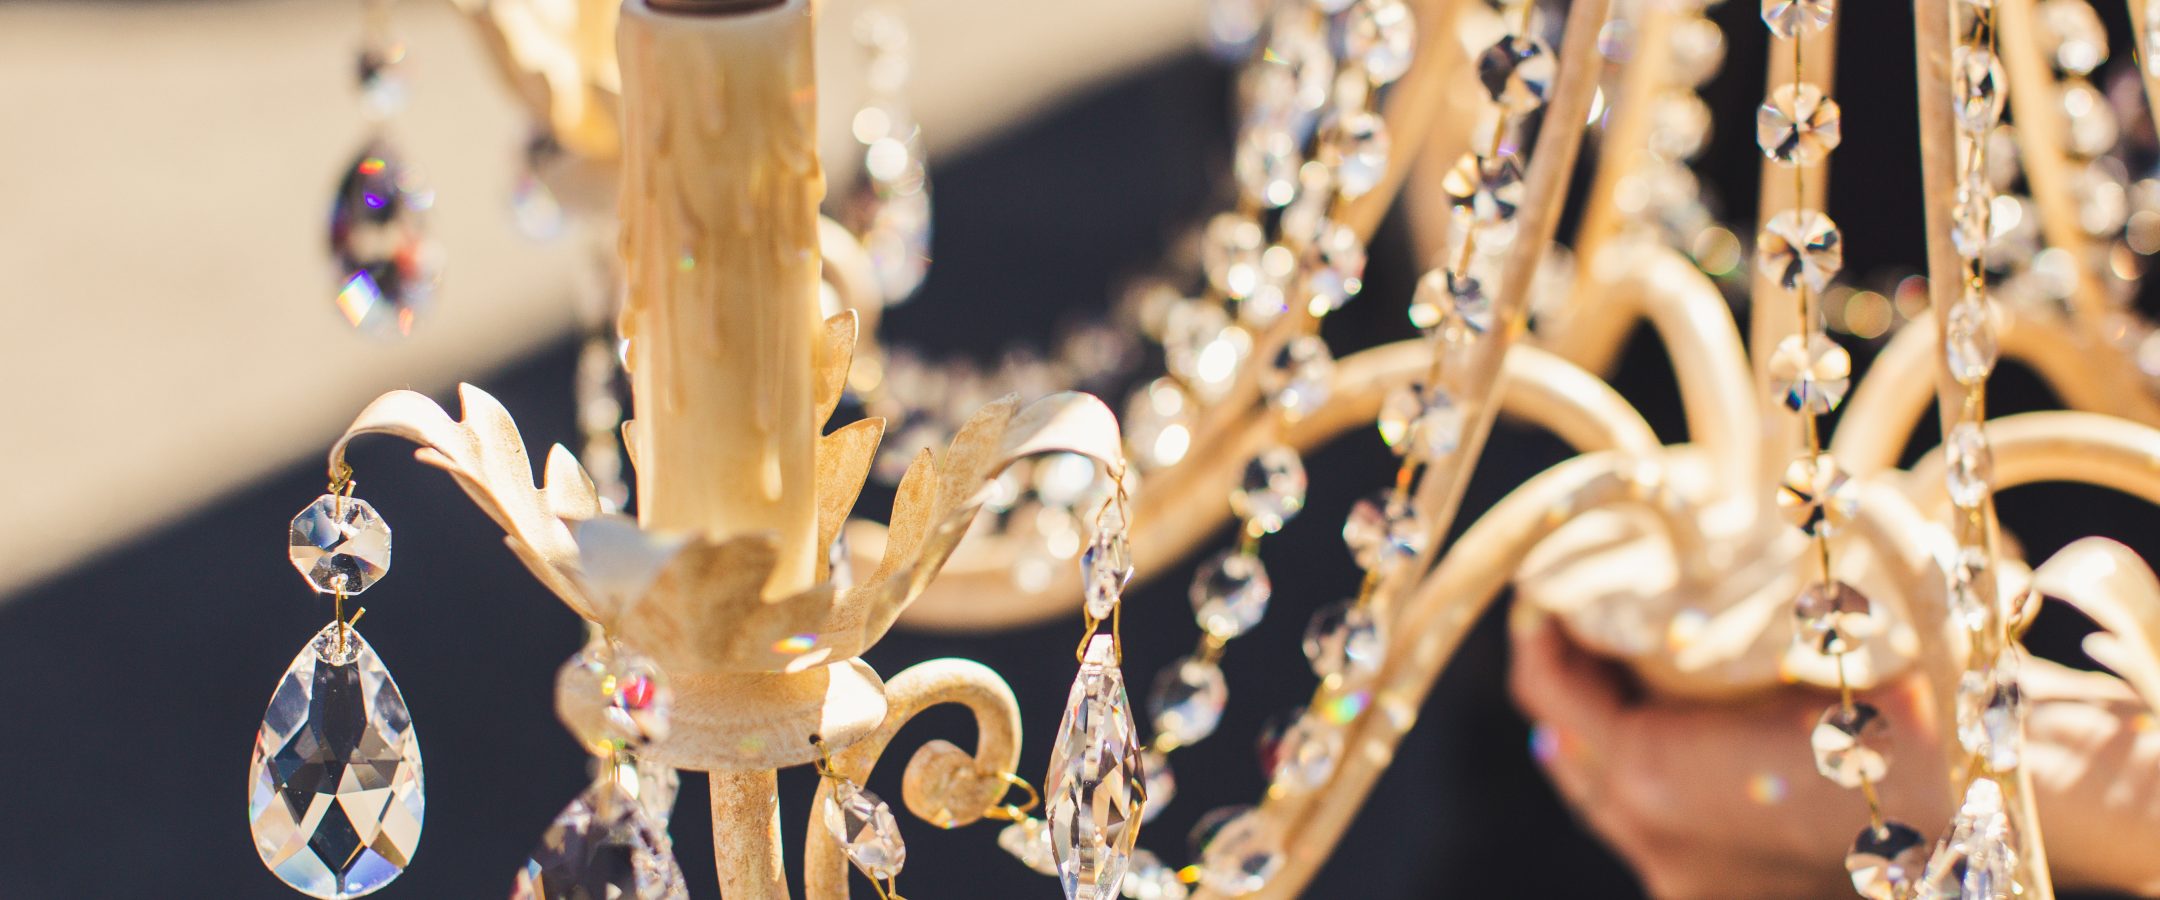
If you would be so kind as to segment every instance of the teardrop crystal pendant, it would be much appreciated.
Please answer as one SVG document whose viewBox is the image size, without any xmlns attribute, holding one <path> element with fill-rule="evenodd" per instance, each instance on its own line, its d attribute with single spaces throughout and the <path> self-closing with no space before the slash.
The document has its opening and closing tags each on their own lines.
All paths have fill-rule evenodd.
<svg viewBox="0 0 2160 900">
<path fill-rule="evenodd" d="M 1051 830 L 1051 848 L 1067 900 L 1114 900 L 1130 863 L 1146 800 L 1140 741 L 1110 635 L 1097 634 L 1088 643 L 1059 728 L 1046 784 L 1046 814 Z"/>
<path fill-rule="evenodd" d="M 256 740 L 250 770 L 249 821 L 258 852 L 271 871 L 295 890 L 325 900 L 339 900 L 373 893 L 397 877 L 411 861 L 421 834 L 425 803 L 421 755 L 408 710 L 395 683 L 377 655 L 356 630 L 335 621 L 317 633 L 293 661 L 273 695 Z"/>
<path fill-rule="evenodd" d="M 645 805 L 612 778 L 599 781 L 583 792 L 556 817 L 516 878 L 510 900 L 586 900 L 591 897 L 618 900 L 688 900 L 684 877 L 664 830 L 652 820 Z"/>
<path fill-rule="evenodd" d="M 416 312 L 431 297 L 440 268 L 439 251 L 428 235 L 427 216 L 434 194 L 387 143 L 378 139 L 368 142 L 345 172 L 335 194 L 330 219 L 329 243 L 340 283 L 336 299 L 337 309 L 354 328 L 380 334 L 410 334 Z"/>
</svg>

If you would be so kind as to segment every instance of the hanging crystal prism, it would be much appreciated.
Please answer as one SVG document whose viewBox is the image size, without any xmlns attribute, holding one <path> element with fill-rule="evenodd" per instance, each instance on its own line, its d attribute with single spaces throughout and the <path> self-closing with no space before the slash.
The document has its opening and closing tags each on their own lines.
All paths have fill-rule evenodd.
<svg viewBox="0 0 2160 900">
<path fill-rule="evenodd" d="M 422 763 L 416 735 L 399 689 L 377 655 L 355 629 L 335 621 L 318 632 L 292 662 L 271 699 L 256 740 L 250 768 L 249 823 L 259 855 L 272 872 L 297 891 L 326 900 L 341 900 L 373 893 L 398 876 L 410 862 L 421 835 L 425 805 Z"/>
<path fill-rule="evenodd" d="M 875 794 L 844 778 L 835 778 L 822 806 L 822 815 L 825 826 L 850 859 L 866 876 L 881 882 L 891 881 L 902 869 L 906 859 L 906 849 L 890 806 Z"/>
<path fill-rule="evenodd" d="M 645 805 L 614 779 L 604 779 L 585 790 L 555 818 L 516 877 L 510 896 L 511 900 L 587 900 L 591 898 L 615 898 L 619 900 L 688 900 L 685 878 L 663 828 L 651 819 Z"/>
<path fill-rule="evenodd" d="M 365 146 L 344 174 L 334 196 L 330 219 L 329 243 L 340 283 L 335 304 L 351 326 L 369 332 L 410 334 L 417 310 L 432 296 L 440 265 L 438 249 L 428 235 L 427 216 L 434 197 L 414 169 L 407 167 L 389 144 L 376 139 Z"/>
<path fill-rule="evenodd" d="M 1051 827 L 1052 849 L 1067 900 L 1114 900 L 1130 862 L 1146 799 L 1139 738 L 1111 636 L 1098 633 L 1088 644 L 1056 736 L 1050 768 L 1045 781 L 1046 815 Z"/>
</svg>

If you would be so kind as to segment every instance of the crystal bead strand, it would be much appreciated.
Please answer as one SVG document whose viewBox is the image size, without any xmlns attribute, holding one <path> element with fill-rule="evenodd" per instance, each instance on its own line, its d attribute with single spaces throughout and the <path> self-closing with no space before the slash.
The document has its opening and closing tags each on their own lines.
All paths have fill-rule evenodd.
<svg viewBox="0 0 2160 900">
<path fill-rule="evenodd" d="M 410 335 L 417 312 L 432 296 L 440 270 L 440 252 L 429 236 L 427 219 L 435 197 L 414 168 L 407 165 L 386 134 L 388 122 L 405 107 L 406 90 L 399 68 L 406 51 L 390 30 L 390 0 L 362 0 L 362 41 L 355 68 L 368 135 L 351 163 L 344 171 L 333 198 L 328 241 L 339 284 L 334 304 L 352 328 L 380 335 Z"/>
<path fill-rule="evenodd" d="M 865 52 L 866 99 L 851 120 L 851 134 L 863 145 L 862 172 L 839 217 L 864 245 L 885 304 L 895 305 L 908 299 L 926 276 L 931 232 L 931 199 L 920 133 L 904 95 L 912 64 L 911 36 L 906 21 L 890 3 L 875 3 L 859 12 L 854 22 L 854 39 Z"/>
<path fill-rule="evenodd" d="M 1846 657 L 1868 635 L 1869 600 L 1851 585 L 1837 580 L 1831 537 L 1854 516 L 1852 490 L 1835 459 L 1824 452 L 1818 417 L 1836 409 L 1850 386 L 1850 361 L 1846 351 L 1825 334 L 1819 299 L 1842 265 L 1841 234 L 1826 214 L 1804 207 L 1808 169 L 1822 166 L 1841 140 L 1839 106 L 1805 78 L 1804 45 L 1808 35 L 1828 28 L 1836 11 L 1831 0 L 1762 0 L 1762 18 L 1774 36 L 1791 45 L 1794 81 L 1771 88 L 1757 115 L 1757 142 L 1768 159 L 1793 171 L 1793 207 L 1770 217 L 1756 241 L 1760 271 L 1794 296 L 1799 333 L 1786 337 L 1772 353 L 1768 370 L 1782 405 L 1802 420 L 1803 449 L 1786 470 L 1776 496 L 1781 512 L 1811 540 L 1815 574 L 1795 601 L 1797 635 L 1813 649 L 1832 656 L 1838 681 L 1839 701 L 1824 713 L 1810 735 L 1818 773 L 1839 786 L 1860 790 L 1870 815 L 1845 863 L 1859 895 L 1885 900 L 1904 896 L 1916 875 L 1920 840 L 1915 830 L 1884 817 L 1876 784 L 1888 770 L 1887 722 L 1874 706 L 1857 700 L 1847 677 Z"/>
<path fill-rule="evenodd" d="M 1983 240 L 1954 241 L 1961 262 L 1962 288 L 1943 325 L 1943 361 L 1961 390 L 1944 427 L 1945 488 L 1954 510 L 1955 555 L 1946 565 L 1950 612 L 1965 628 L 1970 644 L 1967 667 L 1958 684 L 1956 735 L 1971 758 L 1962 804 L 1921 872 L 1919 890 L 1927 895 L 1993 900 L 2019 894 L 2017 836 L 2004 797 L 2021 756 L 2023 704 L 2017 678 L 2018 651 L 1997 583 L 1991 453 L 1985 428 L 1987 380 L 1997 360 Z M 1956 231 L 1989 236 L 1994 198 L 1989 173 L 1990 135 L 1998 124 L 2006 91 L 2002 68 L 1995 55 L 1991 4 L 1977 0 L 1955 0 L 1951 14 L 1959 45 L 1953 49 L 1952 68 L 1959 180 L 1952 217 Z"/>
</svg>

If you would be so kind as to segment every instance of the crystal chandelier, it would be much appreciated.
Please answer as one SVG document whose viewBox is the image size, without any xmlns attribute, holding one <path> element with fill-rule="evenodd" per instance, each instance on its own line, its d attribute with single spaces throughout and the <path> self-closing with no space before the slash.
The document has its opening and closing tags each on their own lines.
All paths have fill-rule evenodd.
<svg viewBox="0 0 2160 900">
<path fill-rule="evenodd" d="M 538 480 L 506 410 L 469 385 L 457 420 L 417 393 L 391 392 L 368 406 L 331 451 L 327 520 L 353 508 L 344 447 L 364 433 L 410 439 L 497 522 L 534 575 L 604 634 L 565 674 L 611 685 L 559 704 L 604 774 L 543 839 L 516 896 L 575 896 L 566 886 L 606 884 L 630 897 L 680 897 L 682 876 L 645 801 L 681 768 L 710 772 L 722 889 L 730 897 L 786 897 L 774 771 L 812 765 L 822 777 L 804 846 L 807 894 L 846 897 L 851 864 L 883 898 L 899 897 L 908 857 L 890 806 L 862 787 L 894 733 L 928 705 L 962 704 L 980 732 L 973 750 L 933 741 L 906 763 L 905 806 L 940 828 L 1002 821 L 994 842 L 1076 898 L 1291 897 L 1307 891 L 1471 623 L 1505 587 L 1666 693 L 1722 699 L 1796 680 L 1838 692 L 1806 740 L 1824 777 L 1856 792 L 1851 882 L 1866 898 L 2052 896 L 2022 741 L 2019 640 L 2044 595 L 2065 600 L 2103 626 L 2091 652 L 2146 699 L 2160 691 L 2160 581 L 2121 545 L 2091 537 L 2031 566 L 1996 522 L 1994 493 L 2039 481 L 2089 482 L 2160 503 L 2160 334 L 2129 304 L 2145 255 L 2160 249 L 2160 179 L 2130 180 L 2124 158 L 2154 117 L 2119 116 L 2120 97 L 2160 100 L 2160 66 L 2124 67 L 2120 85 L 2094 85 L 2111 48 L 2089 0 L 1914 0 L 1928 274 L 1887 293 L 1843 285 L 1843 234 L 1824 206 L 1829 158 L 1846 140 L 1834 91 L 1836 0 L 1760 0 L 1773 51 L 1755 133 L 1763 156 L 1757 224 L 1719 223 L 1689 172 L 1711 122 L 1697 89 L 1719 70 L 1724 39 L 1700 0 L 1217 0 L 1209 37 L 1238 64 L 1233 203 L 1198 224 L 1198 266 L 1130 291 L 1121 322 L 1085 328 L 1051 357 L 1016 358 L 991 374 L 927 361 L 878 339 L 877 318 L 923 279 L 932 210 L 922 144 L 907 105 L 908 33 L 896 10 L 878 7 L 853 22 L 868 74 L 846 186 L 827 199 L 814 136 L 813 14 L 808 0 L 461 1 L 544 128 L 532 186 L 580 217 L 618 224 L 622 306 L 596 334 L 580 369 L 585 464 L 557 446 Z M 1229 698 L 1221 658 L 1268 611 L 1270 538 L 1306 505 L 1304 452 L 1368 424 L 1400 458 L 1341 528 L 1365 578 L 1312 620 L 1303 647 L 1319 687 L 1265 745 L 1266 795 L 1207 815 L 1195 859 L 1158 857 L 1144 824 L 1173 799 L 1177 750 L 1211 737 Z M 1015 773 L 1022 713 L 996 673 L 964 660 L 932 660 L 883 678 L 858 658 L 896 624 L 990 630 L 1077 613 L 1083 629 L 1047 775 Z M 1917 671 L 1936 689 L 1956 810 L 1943 822 L 1898 822 L 1882 814 L 1884 716 L 1855 693 Z M 1128 692 L 1118 612 L 1127 585 L 1205 552 L 1190 594 L 1201 639 Z M 1473 522 L 1456 523 L 1467 479 L 1501 413 L 1559 435 L 1577 455 L 1525 481 Z M 1647 323 L 1673 358 L 1689 441 L 1667 445 L 1601 376 L 1634 324 Z M 1364 296 L 1365 243 L 1392 203 L 1418 224 L 1434 265 L 1409 296 Z M 294 662 L 295 702 L 324 717 L 322 666 L 356 666 L 372 697 L 398 696 L 374 650 L 334 622 Z M 1336 356 L 1318 325 L 1349 302 L 1399 304 L 1422 337 Z M 307 823 L 269 801 L 250 808 L 266 863 L 316 879 Z M 2033 368 L 2069 408 L 1989 418 L 1985 387 L 2003 359 Z M 415 811 L 381 858 L 410 856 L 418 839 L 419 765 L 408 722 L 371 721 Z M 395 159 L 371 143 L 346 191 L 400 198 Z M 1559 244 L 1561 211 L 1586 137 L 1598 148 L 1578 227 Z M 295 562 L 364 555 L 346 537 L 305 537 L 295 521 Z M 666 674 L 668 703 L 622 705 L 624 672 Z M 1939 449 L 1897 468 L 1932 398 L 1944 425 Z M 867 478 L 895 487 L 885 522 L 849 516 Z M 611 733 L 587 695 L 667 721 Z M 1886 341 L 1859 381 L 1839 335 Z M 301 752 L 266 721 L 261 772 Z M 1119 410 L 1075 388 L 1132 381 Z M 2129 0 L 2149 64 L 2160 25 Z M 611 397 L 624 376 L 634 399 L 628 420 Z M 1725 294 L 1747 298 L 1745 341 Z M 867 414 L 827 430 L 846 401 Z M 382 884 L 309 889 L 354 897 Z M 607 870 L 598 846 L 638 863 Z M 1234 545 L 1204 546 L 1229 521 Z"/>
</svg>

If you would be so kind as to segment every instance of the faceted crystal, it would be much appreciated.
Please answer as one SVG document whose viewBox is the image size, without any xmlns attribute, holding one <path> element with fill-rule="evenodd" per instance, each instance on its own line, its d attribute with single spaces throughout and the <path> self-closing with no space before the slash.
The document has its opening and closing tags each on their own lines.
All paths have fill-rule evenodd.
<svg viewBox="0 0 2160 900">
<path fill-rule="evenodd" d="M 1380 620 L 1365 606 L 1354 601 L 1344 601 L 1323 608 L 1315 613 L 1304 635 L 1302 647 L 1316 674 L 1323 679 L 1336 677 L 1359 678 L 1377 671 L 1385 651 L 1385 638 Z"/>
<path fill-rule="evenodd" d="M 1206 738 L 1216 730 L 1227 701 L 1227 683 L 1223 672 L 1215 663 L 1185 656 L 1164 668 L 1153 686 L 1148 705 L 1157 739 L 1172 747 L 1190 745 Z"/>
<path fill-rule="evenodd" d="M 433 292 L 439 269 L 438 253 L 427 233 L 427 213 L 434 195 L 386 143 L 373 142 L 364 147 L 341 180 L 331 208 L 329 246 L 338 268 L 339 290 L 335 298 L 338 309 L 353 327 L 372 332 L 410 334 L 415 314 Z"/>
<path fill-rule="evenodd" d="M 1875 628 L 1870 601 L 1856 589 L 1843 581 L 1817 582 L 1804 589 L 1796 600 L 1794 610 L 1799 638 L 1816 651 L 1829 656 L 1857 649 L 1862 640 L 1873 633 Z"/>
<path fill-rule="evenodd" d="M 1984 47 L 1957 46 L 1952 51 L 1952 87 L 1955 100 L 1954 109 L 1961 127 L 1972 133 L 1986 133 L 1999 122 L 2005 101 L 2004 74 L 1998 59 Z"/>
<path fill-rule="evenodd" d="M 1666 63 L 1679 86 L 1692 88 L 1700 86 L 1716 75 L 1724 60 L 1725 44 L 1723 31 L 1714 21 L 1701 17 L 1688 17 L 1672 26 L 1668 36 L 1668 58 Z"/>
<path fill-rule="evenodd" d="M 2039 44 L 2052 60 L 2056 68 L 2068 76 L 2079 77 L 2089 74 L 2108 58 L 2108 36 L 2105 28 L 2091 4 L 2080 0 L 2044 0 L 2032 10 L 2038 26 Z"/>
<path fill-rule="evenodd" d="M 1204 402 L 1219 399 L 1230 389 L 1241 366 L 1251 351 L 1251 334 L 1230 322 L 1226 311 L 1217 303 L 1193 299 L 1174 305 L 1166 317 L 1163 338 L 1167 368 L 1182 379 Z"/>
<path fill-rule="evenodd" d="M 564 664 L 558 672 L 556 695 L 557 713 L 569 730 L 593 753 L 602 754 L 619 749 L 640 749 L 666 737 L 673 692 L 657 663 L 648 656 L 605 639 L 595 639 Z"/>
<path fill-rule="evenodd" d="M 1835 10 L 1835 0 L 1762 0 L 1762 19 L 1773 34 L 1780 38 L 1790 39 L 1800 35 L 1817 31 L 1828 25 Z"/>
<path fill-rule="evenodd" d="M 1306 270 L 1306 281 L 1309 295 L 1308 312 L 1317 317 L 1340 308 L 1362 291 L 1367 254 L 1363 239 L 1347 224 L 1330 221 L 1321 228 Z"/>
<path fill-rule="evenodd" d="M 1701 152 L 1709 137 L 1712 117 L 1708 106 L 1691 91 L 1667 91 L 1653 101 L 1647 147 L 1653 156 L 1660 160 L 1679 162 L 1691 159 Z"/>
<path fill-rule="evenodd" d="M 1278 531 L 1304 507 L 1308 479 L 1301 459 L 1295 450 L 1285 445 L 1276 445 L 1260 452 L 1246 463 L 1242 483 L 1230 494 L 1230 505 L 1235 514 L 1261 532 L 1272 533 Z"/>
<path fill-rule="evenodd" d="M 1288 419 L 1294 421 L 1311 413 L 1324 405 L 1330 393 L 1335 369 L 1335 362 L 1324 340 L 1316 335 L 1301 335 L 1291 339 L 1277 352 L 1268 371 L 1269 390 L 1268 399 L 1271 406 Z"/>
<path fill-rule="evenodd" d="M 1786 165 L 1815 165 L 1821 163 L 1841 142 L 1841 116 L 1838 104 L 1825 96 L 1819 88 L 1810 83 L 1791 83 L 1775 88 L 1757 112 L 1757 142 L 1768 158 Z"/>
<path fill-rule="evenodd" d="M 1208 818 L 1216 822 L 1211 834 L 1207 835 L 1200 853 L 1201 886 L 1228 896 L 1239 896 L 1260 891 L 1287 860 L 1281 837 L 1254 808 L 1244 808 L 1240 810 L 1225 810 Z"/>
<path fill-rule="evenodd" d="M 1067 900 L 1113 900 L 1128 867 L 1146 801 L 1138 735 L 1110 634 L 1091 637 L 1058 730 L 1044 791 L 1053 852 Z"/>
<path fill-rule="evenodd" d="M 1777 506 L 1788 521 L 1810 536 L 1833 534 L 1849 522 L 1855 513 L 1856 499 L 1846 475 L 1828 453 L 1796 458 L 1787 468 L 1777 495 Z"/>
<path fill-rule="evenodd" d="M 294 517 L 290 525 L 289 559 L 312 587 L 319 592 L 354 595 L 364 591 L 386 573 L 391 561 L 391 530 L 368 502 L 338 494 L 324 494 Z"/>
<path fill-rule="evenodd" d="M 900 303 L 909 297 L 927 276 L 933 223 L 929 189 L 926 181 L 905 190 L 891 189 L 884 194 L 862 227 L 862 239 L 884 302 L 889 305 Z"/>
<path fill-rule="evenodd" d="M 1190 597 L 1198 623 L 1208 633 L 1225 640 L 1237 637 L 1258 623 L 1266 611 L 1272 589 L 1267 572 L 1258 557 L 1227 550 L 1200 566 L 1190 589 Z"/>
<path fill-rule="evenodd" d="M 1203 268 L 1211 284 L 1229 298 L 1245 298 L 1259 285 L 1261 254 L 1266 246 L 1266 236 L 1259 223 L 1247 216 L 1232 212 L 1224 212 L 1211 219 L 1205 231 L 1201 247 Z"/>
<path fill-rule="evenodd" d="M 1356 502 L 1346 520 L 1343 532 L 1344 540 L 1361 568 L 1386 570 L 1417 555 L 1422 550 L 1423 536 L 1414 509 L 1405 501 L 1397 499 L 1392 491 L 1385 490 L 1373 496 Z"/>
<path fill-rule="evenodd" d="M 2019 894 L 2013 879 L 2018 866 L 2015 834 L 2005 809 L 2000 785 L 1982 777 L 1969 784 L 1963 803 L 1953 818 L 1950 832 L 1937 844 L 1922 873 L 1916 897 L 1928 900 L 2009 900 Z"/>
<path fill-rule="evenodd" d="M 595 898 L 621 898 L 625 900 L 688 900 L 685 879 L 664 829 L 650 818 L 644 805 L 612 780 L 601 780 L 582 793 L 556 817 L 516 878 L 510 900 L 591 900 Z"/>
<path fill-rule="evenodd" d="M 2006 649 L 1986 668 L 1969 670 L 1962 675 L 1957 690 L 1957 732 L 1961 747 L 1979 757 L 1992 771 L 2005 772 L 2016 769 L 2022 756 L 2024 700 L 2018 679 L 2018 662 L 2015 649 Z"/>
<path fill-rule="evenodd" d="M 1520 116 L 1536 110 L 1545 103 L 1557 69 L 1555 56 L 1545 43 L 1533 37 L 1512 34 L 1503 37 L 1484 51 L 1478 58 L 1478 76 L 1491 97 L 1507 115 Z"/>
<path fill-rule="evenodd" d="M 1499 223 L 1510 220 L 1515 216 L 1526 191 L 1519 160 L 1511 154 L 1488 157 L 1466 152 L 1442 178 L 1442 186 L 1458 208 L 1467 210 L 1472 220 L 1482 225 Z"/>
<path fill-rule="evenodd" d="M 1110 522 L 1098 522 L 1094 536 L 1081 558 L 1080 566 L 1084 587 L 1085 611 L 1097 620 L 1106 620 L 1111 617 L 1124 588 L 1134 574 L 1129 538 L 1120 518 Z"/>
<path fill-rule="evenodd" d="M 1953 198 L 1951 235 L 1953 247 L 1961 257 L 1972 259 L 1981 257 L 1992 238 L 1992 212 L 1994 193 L 1984 184 L 1966 184 L 1957 188 Z"/>
<path fill-rule="evenodd" d="M 1844 398 L 1851 384 L 1851 360 L 1845 348 L 1818 331 L 1807 336 L 1789 335 L 1780 342 L 1768 363 L 1768 372 L 1781 401 L 1787 409 L 1812 415 L 1826 414 L 1837 408 Z"/>
<path fill-rule="evenodd" d="M 363 47 L 356 59 L 356 82 L 368 114 L 377 119 L 385 119 L 403 111 L 407 97 L 406 86 L 398 67 L 405 54 L 402 44 L 391 43 L 386 45 Z"/>
<path fill-rule="evenodd" d="M 679 774 L 675 769 L 662 763 L 639 760 L 634 751 L 622 750 L 611 754 L 616 782 L 642 806 L 647 816 L 664 832 L 671 818 L 680 785 Z M 593 769 L 597 780 L 607 775 L 608 760 L 595 757 Z"/>
<path fill-rule="evenodd" d="M 1145 771 L 1145 787 L 1147 800 L 1142 817 L 1142 823 L 1150 822 L 1169 806 L 1176 794 L 1176 779 L 1165 754 L 1151 748 L 1142 752 L 1142 764 Z"/>
<path fill-rule="evenodd" d="M 1252 130 L 1244 133 L 1238 140 L 1233 160 L 1234 175 L 1245 197 L 1266 208 L 1280 208 L 1290 203 L 1297 191 L 1297 171 L 1303 162 L 1295 140 L 1288 132 L 1272 130 Z"/>
<path fill-rule="evenodd" d="M 1326 785 L 1342 755 L 1344 743 L 1342 729 L 1320 716 L 1307 714 L 1299 717 L 1284 733 L 1278 744 L 1270 783 L 1279 788 L 1293 792 L 1316 790 Z"/>
<path fill-rule="evenodd" d="M 1359 65 L 1371 83 L 1377 85 L 1393 82 L 1407 72 L 1412 62 L 1416 43 L 1416 24 L 1408 4 L 1399 0 L 1360 0 L 1349 12 L 1343 31 L 1344 58 Z"/>
<path fill-rule="evenodd" d="M 1159 378 L 1135 391 L 1126 405 L 1126 413 L 1121 423 L 1126 441 L 1135 461 L 1145 469 L 1155 469 L 1173 465 L 1182 460 L 1191 447 L 1197 405 L 1174 378 Z"/>
<path fill-rule="evenodd" d="M 1953 427 L 1944 442 L 1946 487 L 1950 498 L 1960 508 L 1971 509 L 1979 507 L 1987 498 L 1992 477 L 1992 453 L 1987 438 L 1978 422 L 1965 421 Z"/>
<path fill-rule="evenodd" d="M 2101 91 L 2089 82 L 2076 78 L 2063 81 L 2060 102 L 2068 120 L 2069 149 L 2075 157 L 2094 158 L 2106 155 L 2118 142 L 2121 125 L 2115 111 Z"/>
<path fill-rule="evenodd" d="M 1189 892 L 1175 870 L 1165 865 L 1152 853 L 1144 849 L 1135 849 L 1130 869 L 1122 885 L 1123 896 L 1131 900 L 1185 900 Z"/>
<path fill-rule="evenodd" d="M 1917 831 L 1899 822 L 1886 820 L 1880 829 L 1871 824 L 1861 831 L 1845 860 L 1857 894 L 1868 900 L 1904 900 L 1926 865 L 1928 845 Z"/>
<path fill-rule="evenodd" d="M 1833 706 L 1823 714 L 1811 734 L 1811 743 L 1818 772 L 1834 783 L 1846 788 L 1858 788 L 1865 782 L 1879 782 L 1888 772 L 1887 744 L 1888 724 L 1876 708 L 1867 703 L 1855 702 L 1848 706 L 1841 704 Z"/>
<path fill-rule="evenodd" d="M 1947 363 L 1954 378 L 1962 384 L 1969 386 L 1984 382 L 1992 372 L 2000 354 L 1985 297 L 1968 296 L 1951 305 L 1946 317 L 1944 349 Z"/>
<path fill-rule="evenodd" d="M 342 623 L 333 622 L 315 635 L 294 660 L 272 696 L 255 742 L 250 768 L 249 823 L 260 858 L 284 883 L 312 897 L 339 900 L 378 891 L 409 865 L 421 834 L 425 805 L 422 760 L 410 716 L 396 684 L 366 640 Z"/>
<path fill-rule="evenodd" d="M 1279 10 L 1273 21 L 1262 60 L 1267 64 L 1284 66 L 1296 87 L 1296 102 L 1303 111 L 1317 110 L 1328 100 L 1336 75 L 1336 57 L 1316 22 L 1302 11 L 1285 6 Z"/>
<path fill-rule="evenodd" d="M 1429 462 L 1443 458 L 1457 450 L 1466 420 L 1466 413 L 1445 388 L 1404 385 L 1393 390 L 1383 401 L 1377 422 L 1383 440 L 1400 455 L 1411 455 Z"/>
<path fill-rule="evenodd" d="M 1452 340 L 1464 340 L 1488 333 L 1494 324 L 1493 298 L 1479 278 L 1466 273 L 1460 274 L 1444 268 L 1429 271 L 1418 281 L 1409 310 L 1411 321 L 1420 329 L 1441 329 L 1444 336 Z"/>
<path fill-rule="evenodd" d="M 1344 199 L 1359 197 L 1375 188 L 1385 174 L 1391 142 L 1384 121 L 1377 113 L 1359 111 L 1334 120 L 1322 131 L 1319 160 L 1334 169 L 1337 189 Z"/>
<path fill-rule="evenodd" d="M 1967 546 L 1959 548 L 1947 568 L 1949 610 L 1969 631 L 1982 631 L 1994 618 L 1988 580 L 1991 560 L 1989 554 L 1980 547 Z"/>
<path fill-rule="evenodd" d="M 1054 876 L 1060 873 L 1052 851 L 1049 825 L 1040 819 L 1025 818 L 1006 826 L 997 837 L 998 845 L 1029 868 L 1041 874 Z"/>
<path fill-rule="evenodd" d="M 835 779 L 821 807 L 823 821 L 827 830 L 841 846 L 849 859 L 867 876 L 876 881 L 886 881 L 896 876 L 902 869 L 906 860 L 906 848 L 890 807 L 875 794 L 846 779 Z"/>
<path fill-rule="evenodd" d="M 1830 218 L 1814 210 L 1786 210 L 1772 217 L 1757 238 L 1757 262 L 1761 270 L 1771 276 L 1785 291 L 1797 290 L 1802 283 L 1818 293 L 1824 290 L 1842 267 L 1842 245 L 1839 231 Z"/>
</svg>

